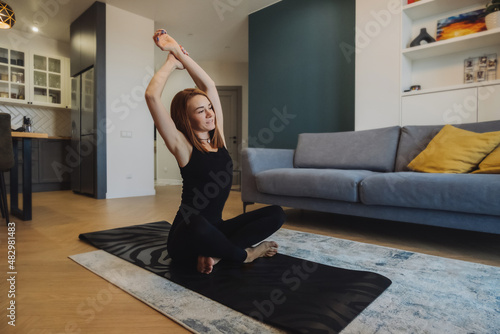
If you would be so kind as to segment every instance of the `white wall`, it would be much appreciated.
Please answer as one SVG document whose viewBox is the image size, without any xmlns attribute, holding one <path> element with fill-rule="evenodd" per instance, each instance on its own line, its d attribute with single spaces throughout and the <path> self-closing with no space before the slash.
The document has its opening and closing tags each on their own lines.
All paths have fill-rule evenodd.
<svg viewBox="0 0 500 334">
<path fill-rule="evenodd" d="M 106 11 L 106 83 L 107 127 L 107 198 L 128 197 L 154 195 L 154 157 L 153 122 L 148 110 L 144 97 L 145 89 L 154 72 L 154 45 L 151 38 L 154 27 L 153 21 L 107 4 Z M 124 137 L 129 133 L 131 137 Z"/>
<path fill-rule="evenodd" d="M 400 67 L 401 23 L 401 0 L 356 0 L 356 59 L 355 82 L 355 129 L 359 130 L 391 126 L 400 124 Z"/>
<path fill-rule="evenodd" d="M 247 146 L 248 130 L 248 63 L 208 62 L 199 61 L 199 65 L 205 70 L 218 86 L 242 86 L 242 130 L 243 146 Z M 182 180 L 176 160 L 166 147 L 161 137 L 157 134 L 157 185 L 174 184 L 181 184 Z M 170 103 L 175 94 L 182 89 L 190 87 L 194 87 L 194 83 L 186 71 L 176 71 L 171 77 L 168 82 L 162 96 L 162 100 L 168 111 L 170 108 Z M 155 54 L 156 64 L 156 68 L 162 65 L 166 58 L 166 53 L 162 52 L 158 50 Z"/>
</svg>

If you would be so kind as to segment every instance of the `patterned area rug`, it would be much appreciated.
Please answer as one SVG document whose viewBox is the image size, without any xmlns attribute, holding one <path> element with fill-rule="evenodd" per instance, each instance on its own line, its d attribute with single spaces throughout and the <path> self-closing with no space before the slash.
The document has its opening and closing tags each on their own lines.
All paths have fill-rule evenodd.
<svg viewBox="0 0 500 334">
<path fill-rule="evenodd" d="M 187 267 L 180 266 L 169 258 L 166 248 L 166 242 L 171 225 L 165 221 L 79 235 L 81 239 L 89 242 L 96 247 L 119 257 L 193 291 L 249 316 L 290 332 L 301 333 L 338 333 L 386 289 L 392 283 L 387 278 L 372 272 L 348 270 L 320 264 L 308 260 L 280 254 L 270 258 L 261 258 L 250 264 L 239 264 L 220 262 L 209 276 L 196 272 L 194 263 Z"/>
<path fill-rule="evenodd" d="M 280 244 L 280 253 L 326 265 L 355 270 L 378 272 L 392 280 L 392 285 L 344 329 L 343 333 L 496 333 L 500 327 L 500 268 L 473 263 L 442 258 L 306 233 L 282 229 L 271 237 Z M 193 331 L 203 333 L 276 333 L 280 331 L 230 309 L 196 293 L 102 251 L 73 255 L 72 259 Z"/>
</svg>

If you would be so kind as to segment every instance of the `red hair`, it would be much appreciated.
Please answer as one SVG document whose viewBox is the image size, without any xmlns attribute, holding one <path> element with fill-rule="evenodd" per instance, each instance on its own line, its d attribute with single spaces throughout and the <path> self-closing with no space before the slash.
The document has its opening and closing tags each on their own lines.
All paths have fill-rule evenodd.
<svg viewBox="0 0 500 334">
<path fill-rule="evenodd" d="M 201 95 L 206 97 L 211 104 L 211 101 L 207 94 L 201 90 L 194 88 L 189 88 L 177 93 L 174 97 L 171 103 L 171 117 L 175 124 L 177 129 L 182 133 L 183 133 L 193 146 L 200 151 L 205 152 L 209 152 L 201 143 L 196 136 L 192 128 L 187 109 L 188 100 L 197 95 Z M 215 129 L 209 132 L 211 143 L 213 147 L 222 148 L 224 145 L 222 138 L 217 126 L 217 119 L 214 113 L 214 119 Z"/>
</svg>

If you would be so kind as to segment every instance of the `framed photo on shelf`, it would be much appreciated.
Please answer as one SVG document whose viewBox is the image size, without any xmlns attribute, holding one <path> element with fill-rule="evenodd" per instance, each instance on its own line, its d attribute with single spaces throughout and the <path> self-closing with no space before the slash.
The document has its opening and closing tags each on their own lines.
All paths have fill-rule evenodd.
<svg viewBox="0 0 500 334">
<path fill-rule="evenodd" d="M 491 54 L 473 58 L 468 58 L 464 60 L 464 83 L 484 82 L 485 81 L 496 80 L 497 64 L 497 54 Z"/>
<path fill-rule="evenodd" d="M 480 57 L 479 58 L 479 66 L 480 68 L 488 66 L 487 65 L 488 61 L 488 57 L 486 56 L 482 56 Z"/>
<path fill-rule="evenodd" d="M 486 75 L 487 75 L 486 71 L 482 68 L 480 68 L 477 72 L 477 82 L 481 82 L 486 80 Z"/>
<path fill-rule="evenodd" d="M 438 41 L 467 35 L 487 30 L 484 15 L 485 9 L 481 9 L 438 20 L 437 25 L 437 33 L 436 40 Z"/>
<path fill-rule="evenodd" d="M 497 66 L 497 55 L 495 54 L 493 54 L 488 56 L 487 65 L 487 69 L 490 70 L 496 70 Z"/>
<path fill-rule="evenodd" d="M 472 72 L 465 72 L 464 77 L 464 83 L 473 83 L 474 81 L 474 72 L 470 71 Z"/>
</svg>

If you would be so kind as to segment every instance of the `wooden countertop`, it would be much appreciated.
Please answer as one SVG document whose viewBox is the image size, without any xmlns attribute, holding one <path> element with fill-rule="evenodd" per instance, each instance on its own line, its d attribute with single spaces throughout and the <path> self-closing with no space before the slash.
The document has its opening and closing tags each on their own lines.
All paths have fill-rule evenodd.
<svg viewBox="0 0 500 334">
<path fill-rule="evenodd" d="M 37 133 L 17 132 L 11 132 L 13 138 L 26 138 L 45 139 L 65 140 L 71 140 L 71 137 L 61 136 L 48 136 L 48 134 L 44 133 Z"/>
<path fill-rule="evenodd" d="M 48 138 L 48 134 L 44 133 L 37 133 L 19 132 L 11 132 L 13 138 Z"/>
</svg>

